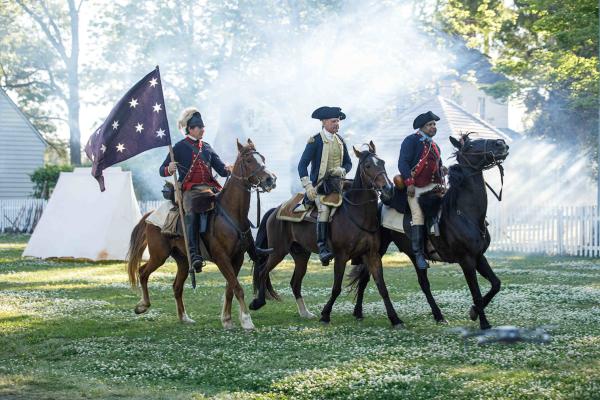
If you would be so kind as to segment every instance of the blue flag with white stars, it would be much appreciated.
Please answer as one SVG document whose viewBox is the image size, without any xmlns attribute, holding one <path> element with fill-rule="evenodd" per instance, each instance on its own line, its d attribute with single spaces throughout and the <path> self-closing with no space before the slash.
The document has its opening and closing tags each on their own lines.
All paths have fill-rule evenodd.
<svg viewBox="0 0 600 400">
<path fill-rule="evenodd" d="M 111 111 L 108 117 L 104 122 L 92 135 L 86 144 L 85 151 L 89 159 L 93 162 L 92 175 L 98 180 L 101 192 L 105 190 L 103 170 L 119 162 L 126 160 L 147 150 L 171 144 L 170 136 L 159 69 L 157 65 L 155 70 L 149 73 L 130 89 Z"/>
</svg>

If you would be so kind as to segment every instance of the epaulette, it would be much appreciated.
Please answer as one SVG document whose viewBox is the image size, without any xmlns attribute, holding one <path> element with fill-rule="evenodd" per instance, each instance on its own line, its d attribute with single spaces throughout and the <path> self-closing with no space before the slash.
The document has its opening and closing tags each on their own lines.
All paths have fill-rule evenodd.
<svg viewBox="0 0 600 400">
<path fill-rule="evenodd" d="M 320 134 L 321 133 L 317 134 L 313 136 L 309 137 L 308 142 L 309 144 L 313 143 Z"/>
</svg>

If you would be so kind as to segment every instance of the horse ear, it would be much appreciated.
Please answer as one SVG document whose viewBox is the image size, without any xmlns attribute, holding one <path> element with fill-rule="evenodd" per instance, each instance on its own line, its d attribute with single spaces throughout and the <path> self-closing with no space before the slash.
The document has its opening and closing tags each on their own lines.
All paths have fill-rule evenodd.
<svg viewBox="0 0 600 400">
<path fill-rule="evenodd" d="M 462 143 L 458 140 L 452 136 L 450 136 L 449 139 L 453 146 L 460 150 L 462 146 Z"/>
<path fill-rule="evenodd" d="M 357 158 L 360 158 L 361 154 L 362 153 L 358 151 L 354 145 L 353 148 L 355 154 Z"/>
<path fill-rule="evenodd" d="M 239 142 L 239 139 L 236 139 L 237 147 L 238 147 L 238 151 L 240 152 L 244 149 L 243 145 Z"/>
<path fill-rule="evenodd" d="M 369 146 L 372 153 L 376 153 L 376 149 L 374 144 L 372 140 L 369 142 Z"/>
<path fill-rule="evenodd" d="M 254 144 L 249 137 L 247 140 L 248 145 L 254 146 Z"/>
</svg>

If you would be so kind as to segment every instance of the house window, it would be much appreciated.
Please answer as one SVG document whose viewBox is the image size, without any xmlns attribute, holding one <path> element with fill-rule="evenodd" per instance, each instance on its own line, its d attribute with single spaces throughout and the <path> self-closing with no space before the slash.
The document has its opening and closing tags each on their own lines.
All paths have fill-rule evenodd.
<svg viewBox="0 0 600 400">
<path fill-rule="evenodd" d="M 485 97 L 478 97 L 478 112 L 481 119 L 485 119 Z"/>
</svg>

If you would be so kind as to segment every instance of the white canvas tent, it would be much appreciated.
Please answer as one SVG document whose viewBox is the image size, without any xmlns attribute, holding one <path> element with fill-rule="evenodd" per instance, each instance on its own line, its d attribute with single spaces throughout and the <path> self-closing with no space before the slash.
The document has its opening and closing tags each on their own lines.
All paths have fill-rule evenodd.
<svg viewBox="0 0 600 400">
<path fill-rule="evenodd" d="M 41 258 L 58 257 L 83 258 L 93 260 L 124 260 L 127 253 L 131 231 L 141 218 L 140 210 L 133 189 L 131 171 L 122 171 L 120 167 L 104 169 L 106 185 L 105 193 L 100 191 L 98 183 L 91 175 L 91 168 L 76 168 L 74 172 L 62 172 L 52 195 L 28 243 L 23 255 Z"/>
</svg>

